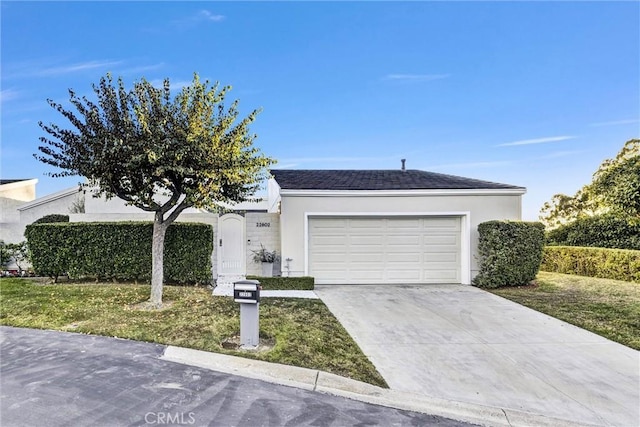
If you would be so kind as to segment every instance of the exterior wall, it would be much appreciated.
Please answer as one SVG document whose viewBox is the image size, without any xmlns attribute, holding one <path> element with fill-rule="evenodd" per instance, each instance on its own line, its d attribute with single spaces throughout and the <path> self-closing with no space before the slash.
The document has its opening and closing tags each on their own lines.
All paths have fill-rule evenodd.
<svg viewBox="0 0 640 427">
<path fill-rule="evenodd" d="M 24 233 L 26 226 L 47 215 L 54 214 L 60 214 L 67 215 L 75 202 L 83 196 L 75 190 L 67 190 L 31 202 L 26 204 L 22 201 L 19 202 L 11 199 L 2 199 L 1 207 L 3 212 L 2 223 L 0 227 L 0 238 L 8 243 L 16 243 L 25 240 Z"/>
<path fill-rule="evenodd" d="M 305 274 L 305 213 L 341 212 L 368 213 L 374 214 L 382 212 L 395 213 L 433 213 L 468 212 L 470 233 L 471 277 L 475 276 L 478 270 L 477 257 L 478 234 L 477 230 L 478 224 L 490 220 L 521 220 L 521 195 L 409 195 L 405 194 L 396 196 L 361 196 L 346 194 L 342 196 L 295 196 L 282 194 L 281 201 L 282 257 L 290 258 L 291 276 L 297 276 Z"/>
<path fill-rule="evenodd" d="M 147 214 L 149 213 L 131 205 L 127 205 L 125 201 L 116 197 L 108 200 L 104 197 L 94 197 L 88 190 L 85 202 L 85 213 L 90 214 L 101 214 L 110 215 L 114 214 L 125 215 L 132 215 Z M 199 213 L 199 209 L 189 208 L 184 211 L 181 215 L 188 213 Z M 153 218 L 152 213 L 150 218 Z M 99 219 L 94 221 L 100 221 Z"/>
<path fill-rule="evenodd" d="M 20 215 L 21 223 L 25 226 L 32 223 L 36 220 L 41 218 L 46 215 L 55 214 L 70 215 L 70 210 L 76 201 L 84 196 L 75 190 L 74 192 L 44 203 L 20 209 Z"/>
<path fill-rule="evenodd" d="M 20 220 L 20 213 L 18 209 L 20 206 L 35 199 L 36 191 L 35 187 L 38 180 L 34 179 L 0 185 L 0 239 L 6 243 L 17 243 L 24 240 L 24 226 Z"/>
<path fill-rule="evenodd" d="M 246 238 L 246 265 L 247 275 L 261 275 L 261 264 L 253 262 L 253 251 L 259 250 L 262 244 L 269 252 L 275 250 L 279 255 L 281 254 L 280 235 L 280 226 L 279 215 L 274 213 L 256 213 L 248 212 L 245 216 Z M 280 263 L 274 263 L 274 275 L 280 275 Z"/>
</svg>

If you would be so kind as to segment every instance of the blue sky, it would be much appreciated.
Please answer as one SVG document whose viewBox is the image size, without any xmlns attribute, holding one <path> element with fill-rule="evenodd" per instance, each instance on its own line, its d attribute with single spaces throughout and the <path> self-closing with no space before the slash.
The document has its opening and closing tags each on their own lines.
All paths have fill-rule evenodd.
<svg viewBox="0 0 640 427">
<path fill-rule="evenodd" d="M 251 129 L 259 135 L 256 144 L 267 154 L 279 160 L 279 168 L 396 169 L 404 157 L 408 167 L 524 186 L 529 189 L 523 200 L 523 219 L 536 220 L 541 205 L 557 192 L 572 194 L 587 182 L 604 158 L 613 157 L 628 139 L 640 137 L 640 2 L 116 2 L 1 2 L 1 178 L 39 178 L 38 197 L 77 184 L 78 178 L 51 178 L 44 174 L 54 170 L 33 158 L 42 135 L 37 121 L 63 123 L 63 118 L 46 104 L 47 97 L 62 103 L 68 99 L 67 88 L 90 96 L 92 84 L 109 71 L 130 83 L 143 77 L 153 82 L 169 77 L 174 87 L 190 81 L 195 71 L 203 78 L 234 86 L 228 99 L 239 99 L 242 112 L 264 108 Z"/>
</svg>

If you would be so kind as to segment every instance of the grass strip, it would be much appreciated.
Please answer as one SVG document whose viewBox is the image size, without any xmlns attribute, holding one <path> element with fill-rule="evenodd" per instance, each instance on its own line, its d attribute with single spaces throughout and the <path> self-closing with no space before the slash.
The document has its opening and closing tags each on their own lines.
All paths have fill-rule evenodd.
<svg viewBox="0 0 640 427">
<path fill-rule="evenodd" d="M 213 297 L 209 288 L 165 286 L 164 299 L 168 307 L 154 311 L 137 309 L 137 305 L 147 300 L 150 293 L 149 285 L 117 284 L 38 284 L 28 279 L 4 278 L 0 281 L 0 324 L 19 327 L 48 329 L 117 337 L 184 347 L 321 370 L 387 388 L 384 380 L 343 327 L 320 300 L 298 299 L 263 299 L 260 305 L 260 336 L 274 341 L 274 346 L 267 351 L 251 352 L 222 348 L 222 342 L 239 334 L 239 305 L 229 297 Z"/>
<path fill-rule="evenodd" d="M 536 284 L 532 286 L 508 287 L 488 290 L 492 293 L 572 324 L 634 349 L 640 350 L 640 284 L 631 282 L 546 272 L 540 272 L 537 277 Z"/>
</svg>

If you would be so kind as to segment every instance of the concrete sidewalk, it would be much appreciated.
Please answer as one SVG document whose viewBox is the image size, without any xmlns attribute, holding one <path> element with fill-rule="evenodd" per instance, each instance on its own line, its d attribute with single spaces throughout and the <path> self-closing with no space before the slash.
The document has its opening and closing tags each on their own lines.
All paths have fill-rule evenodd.
<svg viewBox="0 0 640 427">
<path fill-rule="evenodd" d="M 640 426 L 640 353 L 627 347 L 471 286 L 449 285 L 429 286 L 316 286 L 315 291 L 347 330 L 376 367 L 393 390 L 469 404 L 499 408 L 507 414 L 512 410 L 567 420 L 586 425 Z"/>
</svg>

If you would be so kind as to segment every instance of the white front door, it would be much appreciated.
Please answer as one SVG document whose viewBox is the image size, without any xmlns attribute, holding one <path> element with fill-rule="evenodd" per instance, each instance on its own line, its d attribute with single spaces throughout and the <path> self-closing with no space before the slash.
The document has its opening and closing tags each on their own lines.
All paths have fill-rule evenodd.
<svg viewBox="0 0 640 427">
<path fill-rule="evenodd" d="M 227 214 L 219 218 L 218 258 L 218 274 L 245 274 L 245 218 L 236 214 Z"/>
</svg>

